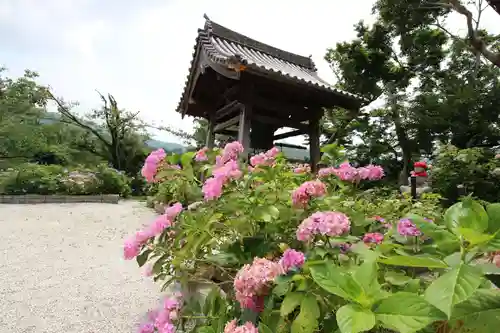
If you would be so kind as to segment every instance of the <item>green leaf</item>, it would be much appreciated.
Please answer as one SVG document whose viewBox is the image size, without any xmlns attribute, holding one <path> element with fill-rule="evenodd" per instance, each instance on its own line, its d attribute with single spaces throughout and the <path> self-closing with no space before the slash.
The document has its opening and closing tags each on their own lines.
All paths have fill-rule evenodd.
<svg viewBox="0 0 500 333">
<path fill-rule="evenodd" d="M 378 259 L 378 262 L 388 265 L 398 266 L 413 267 L 441 268 L 448 268 L 447 264 L 441 260 L 437 258 L 429 257 L 405 256 L 399 255 L 401 256 L 394 256 L 383 258 Z"/>
<path fill-rule="evenodd" d="M 386 281 L 392 285 L 399 286 L 403 286 L 409 283 L 412 279 L 411 277 L 407 276 L 403 273 L 392 271 L 387 271 L 384 276 L 385 280 Z"/>
<path fill-rule="evenodd" d="M 198 327 L 196 330 L 197 333 L 215 333 L 215 330 L 210 326 L 201 326 L 203 327 Z"/>
<path fill-rule="evenodd" d="M 232 253 L 221 252 L 216 254 L 208 255 L 206 256 L 206 260 L 217 264 L 221 266 L 233 265 L 238 263 L 238 259 L 236 255 Z"/>
<path fill-rule="evenodd" d="M 291 292 L 287 293 L 281 305 L 280 312 L 281 316 L 286 316 L 295 310 L 295 308 L 299 306 L 301 303 L 303 299 L 305 294 L 303 293 L 294 292 Z"/>
<path fill-rule="evenodd" d="M 285 295 L 289 290 L 290 289 L 290 285 L 289 280 L 290 282 L 290 277 L 286 276 L 278 276 L 275 280 L 275 286 L 273 289 L 273 294 L 274 294 L 280 297 Z"/>
<path fill-rule="evenodd" d="M 152 251 L 153 250 L 147 249 L 144 251 L 136 257 L 136 260 L 139 266 L 140 267 L 141 267 L 147 262 L 148 258 Z"/>
<path fill-rule="evenodd" d="M 265 222 L 270 222 L 278 218 L 280 214 L 280 212 L 277 207 L 270 205 L 272 206 L 263 206 L 256 209 L 257 219 L 261 220 Z"/>
<path fill-rule="evenodd" d="M 461 258 L 462 254 L 459 252 L 454 252 L 456 253 L 451 254 L 444 258 L 444 261 L 447 263 L 449 267 L 454 267 L 458 266 L 462 263 L 462 259 Z M 470 262 L 476 254 L 475 252 L 468 252 L 465 257 L 465 262 Z"/>
<path fill-rule="evenodd" d="M 347 304 L 338 309 L 336 313 L 337 322 L 341 332 L 344 333 L 355 333 L 367 331 L 371 329 L 375 326 L 376 321 L 374 313 L 368 309 L 364 309 L 358 305 L 354 304 Z"/>
<path fill-rule="evenodd" d="M 461 202 L 459 202 L 448 208 L 444 216 L 445 222 L 449 229 L 454 230 L 457 228 L 467 228 L 476 230 L 478 232 L 485 232 L 488 228 L 488 215 L 482 205 L 469 198 Z"/>
<path fill-rule="evenodd" d="M 182 155 L 180 159 L 183 168 L 190 168 L 192 165 L 192 161 L 195 154 L 195 152 L 187 152 L 183 154 Z"/>
<path fill-rule="evenodd" d="M 457 230 L 458 234 L 462 236 L 466 240 L 470 243 L 469 246 L 474 246 L 483 244 L 488 242 L 494 238 L 494 235 L 491 235 L 479 232 L 473 229 L 467 228 L 457 228 Z"/>
<path fill-rule="evenodd" d="M 486 211 L 489 219 L 488 222 L 488 232 L 492 234 L 497 232 L 500 228 L 500 203 L 494 203 L 486 206 Z"/>
<path fill-rule="evenodd" d="M 482 276 L 480 271 L 476 268 L 463 264 L 462 264 L 446 273 L 434 281 L 432 283 L 425 292 L 425 299 L 431 304 L 445 313 L 450 318 L 452 313 L 453 307 L 457 304 L 466 300 L 478 289 L 482 281 Z"/>
<path fill-rule="evenodd" d="M 221 298 L 221 292 L 219 288 L 214 286 L 205 299 L 204 305 L 203 308 L 203 313 L 208 316 L 215 316 L 219 315 L 220 312 L 225 310 L 225 300 Z"/>
<path fill-rule="evenodd" d="M 453 312 L 452 320 L 458 320 L 464 323 L 464 331 L 468 328 L 471 332 L 490 333 L 494 333 L 498 332 L 498 326 L 500 322 L 500 292 L 496 289 L 478 289 L 475 294 L 465 301 L 456 305 Z"/>
<path fill-rule="evenodd" d="M 441 311 L 430 304 L 422 297 L 412 293 L 400 292 L 393 295 L 380 301 L 374 311 L 377 320 L 381 322 L 385 328 L 391 329 L 401 333 L 414 333 L 424 328 L 435 321 L 447 319 Z"/>
<path fill-rule="evenodd" d="M 445 229 L 443 227 L 427 221 L 420 216 L 412 214 L 409 214 L 408 217 L 419 229 L 425 236 L 432 238 L 433 243 L 436 244 L 439 249 L 448 253 L 456 251 L 460 249 L 460 242 L 457 236 Z"/>
<path fill-rule="evenodd" d="M 300 308 L 300 312 L 293 322 L 291 326 L 291 333 L 311 333 L 315 331 L 318 325 L 318 319 L 320 314 L 320 310 L 318 304 L 314 295 L 309 294 L 304 297 L 301 303 Z"/>
<path fill-rule="evenodd" d="M 481 270 L 483 274 L 496 275 L 500 275 L 500 267 L 498 267 L 493 263 L 480 263 L 473 266 Z"/>
<path fill-rule="evenodd" d="M 312 294 L 307 294 L 303 299 L 301 303 L 301 312 L 305 311 L 309 315 L 315 318 L 319 318 L 320 316 L 320 309 L 315 296 Z"/>
<path fill-rule="evenodd" d="M 375 261 L 379 258 L 380 254 L 380 253 L 373 250 L 365 244 L 363 242 L 359 242 L 355 244 L 350 248 L 350 252 L 358 254 L 365 262 L 368 261 Z"/>
<path fill-rule="evenodd" d="M 269 327 L 262 323 L 260 323 L 259 326 L 259 333 L 273 333 L 273 332 Z"/>
<path fill-rule="evenodd" d="M 355 301 L 361 297 L 363 293 L 361 286 L 353 279 L 353 277 L 330 261 L 322 264 L 312 265 L 310 267 L 311 276 L 318 285 L 325 290 L 342 298 Z"/>
<path fill-rule="evenodd" d="M 403 288 L 402 287 L 403 291 L 413 293 L 418 293 L 420 292 L 421 280 L 419 279 L 411 279 Z"/>
<path fill-rule="evenodd" d="M 155 274 L 158 274 L 162 272 L 163 266 L 163 265 L 165 262 L 169 257 L 169 255 L 167 254 L 165 254 L 163 255 L 157 259 L 152 268 L 152 272 Z"/>
<path fill-rule="evenodd" d="M 363 289 L 369 303 L 372 303 L 381 295 L 382 291 L 381 286 L 378 281 L 378 264 L 374 261 L 366 261 L 360 265 L 361 266 L 356 267 L 352 275 L 354 279 Z"/>
</svg>

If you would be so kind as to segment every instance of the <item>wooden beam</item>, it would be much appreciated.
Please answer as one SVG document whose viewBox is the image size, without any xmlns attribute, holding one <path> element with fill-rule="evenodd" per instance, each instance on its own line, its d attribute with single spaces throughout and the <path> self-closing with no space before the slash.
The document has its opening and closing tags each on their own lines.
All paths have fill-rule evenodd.
<svg viewBox="0 0 500 333">
<path fill-rule="evenodd" d="M 301 119 L 309 114 L 308 111 L 311 108 L 307 106 L 302 106 L 284 101 L 280 101 L 259 96 L 254 96 L 254 103 L 256 107 L 273 111 L 283 114 L 286 114 L 294 116 L 295 115 Z"/>
<path fill-rule="evenodd" d="M 228 136 L 237 137 L 238 133 L 238 131 L 226 130 L 222 130 L 217 133 L 219 134 Z"/>
<path fill-rule="evenodd" d="M 206 147 L 210 149 L 213 149 L 215 145 L 215 129 L 214 131 L 215 123 L 215 112 L 211 112 L 209 115 L 208 124 L 207 136 L 206 141 Z"/>
<path fill-rule="evenodd" d="M 273 140 L 278 140 L 290 137 L 301 135 L 307 133 L 301 130 L 293 130 L 295 131 L 291 131 L 275 135 L 273 138 Z"/>
<path fill-rule="evenodd" d="M 250 150 L 250 140 L 251 118 L 252 108 L 250 104 L 242 105 L 241 111 L 239 117 L 238 140 L 244 147 L 244 155 L 245 157 L 249 156 Z"/>
<path fill-rule="evenodd" d="M 304 132 L 308 132 L 308 125 L 289 119 L 277 119 L 277 118 L 260 115 L 255 114 L 253 117 L 254 118 L 265 123 L 274 124 L 281 127 L 288 127 L 298 129 Z"/>
<path fill-rule="evenodd" d="M 240 115 L 238 115 L 222 123 L 216 125 L 214 129 L 214 132 L 217 133 L 222 130 L 226 129 L 231 126 L 238 124 L 240 121 Z"/>
<path fill-rule="evenodd" d="M 223 93 L 223 97 L 227 99 L 229 99 L 233 97 L 238 91 L 240 87 L 239 84 L 234 84 L 234 85 L 224 91 L 226 92 Z"/>
<path fill-rule="evenodd" d="M 320 120 L 324 111 L 321 108 L 318 112 L 314 112 L 311 121 L 310 119 L 309 130 L 310 156 L 310 160 L 311 172 L 316 173 L 318 170 L 318 165 L 320 161 Z"/>
<path fill-rule="evenodd" d="M 219 120 L 229 115 L 237 110 L 241 107 L 241 103 L 235 100 L 227 104 L 218 110 L 216 112 L 216 119 Z"/>
<path fill-rule="evenodd" d="M 307 148 L 299 145 L 284 143 L 276 143 L 275 146 L 280 147 L 284 147 L 297 149 L 302 150 L 307 150 Z"/>
</svg>

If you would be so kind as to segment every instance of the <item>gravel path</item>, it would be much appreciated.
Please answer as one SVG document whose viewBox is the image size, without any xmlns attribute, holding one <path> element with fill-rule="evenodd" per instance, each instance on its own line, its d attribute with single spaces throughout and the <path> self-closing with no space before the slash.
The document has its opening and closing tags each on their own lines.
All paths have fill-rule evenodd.
<svg viewBox="0 0 500 333">
<path fill-rule="evenodd" d="M 74 204 L 0 205 L 0 333 L 67 333 L 71 332 L 86 333 L 122 333 L 135 332 L 137 323 L 148 310 L 158 304 L 159 286 L 143 276 L 135 261 L 128 262 L 122 259 L 122 240 L 152 218 L 154 214 L 140 202 L 126 201 L 117 205 L 96 203 Z"/>
</svg>

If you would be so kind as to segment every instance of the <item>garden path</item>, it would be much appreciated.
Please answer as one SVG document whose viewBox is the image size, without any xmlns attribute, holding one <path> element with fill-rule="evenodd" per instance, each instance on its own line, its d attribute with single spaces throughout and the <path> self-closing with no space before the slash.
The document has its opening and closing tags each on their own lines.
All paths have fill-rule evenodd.
<svg viewBox="0 0 500 333">
<path fill-rule="evenodd" d="M 72 204 L 0 205 L 0 333 L 121 333 L 136 332 L 136 326 L 148 309 L 158 305 L 159 286 L 143 275 L 135 261 L 127 262 L 123 259 L 122 250 L 123 239 L 153 217 L 153 212 L 145 207 L 142 202 L 124 201 L 117 205 L 96 203 Z"/>
</svg>

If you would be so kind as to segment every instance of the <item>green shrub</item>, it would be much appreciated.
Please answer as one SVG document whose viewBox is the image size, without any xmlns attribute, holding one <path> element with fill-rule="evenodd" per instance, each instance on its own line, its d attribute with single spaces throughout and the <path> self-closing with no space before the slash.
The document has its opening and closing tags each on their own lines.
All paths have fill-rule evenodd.
<svg viewBox="0 0 500 333">
<path fill-rule="evenodd" d="M 58 194 L 80 195 L 103 194 L 119 194 L 124 197 L 128 196 L 131 192 L 128 178 L 120 172 L 104 165 L 99 165 L 95 170 L 85 169 L 70 169 L 57 165 L 48 165 L 32 164 L 28 163 L 9 170 L 2 173 L 0 177 L 0 193 L 5 194 L 17 195 L 24 194 L 39 194 L 43 195 Z"/>
<path fill-rule="evenodd" d="M 57 165 L 48 165 L 24 164 L 17 168 L 17 170 L 8 171 L 2 180 L 1 190 L 6 194 L 12 194 L 16 195 L 21 194 L 29 194 L 33 193 L 40 194 L 53 194 L 58 192 L 64 186 L 61 177 L 64 171 L 64 167 Z"/>
<path fill-rule="evenodd" d="M 251 170 L 235 153 L 244 149 L 231 143 L 220 153 L 218 161 L 196 162 L 184 157 L 181 169 L 173 167 L 168 156 L 156 165 L 153 181 L 166 188 L 171 199 L 191 201 L 186 195 L 194 182 L 196 170 L 208 171 L 203 185 L 204 201 L 187 209 L 178 203 L 167 208 L 163 216 L 125 241 L 123 252 L 125 259 L 136 259 L 156 281 L 164 281 L 163 291 L 173 282 L 181 286 L 184 299 L 178 302 L 177 293 L 163 303 L 156 318 L 150 317 L 144 325 L 161 329 L 165 323 L 183 328 L 183 332 L 210 333 L 220 332 L 303 333 L 361 332 L 382 333 L 446 332 L 493 333 L 500 314 L 500 293 L 491 280 L 500 273 L 500 203 L 485 205 L 468 197 L 444 211 L 439 207 L 440 195 L 425 193 L 417 202 L 386 189 L 362 190 L 354 177 L 345 174 L 320 173 L 319 180 L 315 174 L 291 172 L 282 156 L 260 156 L 261 165 Z"/>
<path fill-rule="evenodd" d="M 123 173 L 115 169 L 109 167 L 105 165 L 99 165 L 95 173 L 96 176 L 99 181 L 99 184 L 97 188 L 97 192 L 103 194 L 119 194 L 123 197 L 127 197 L 131 194 L 130 181 L 128 177 Z"/>
<path fill-rule="evenodd" d="M 488 149 L 479 148 L 459 149 L 453 146 L 444 146 L 441 150 L 433 166 L 431 173 L 432 186 L 434 191 L 441 194 L 450 204 L 457 201 L 459 194 L 457 188 L 458 185 L 464 185 L 467 193 L 468 194 L 472 193 L 477 198 L 490 202 L 496 202 L 500 201 L 500 189 L 497 185 L 500 178 L 500 160 L 495 158 L 494 152 Z"/>
</svg>

